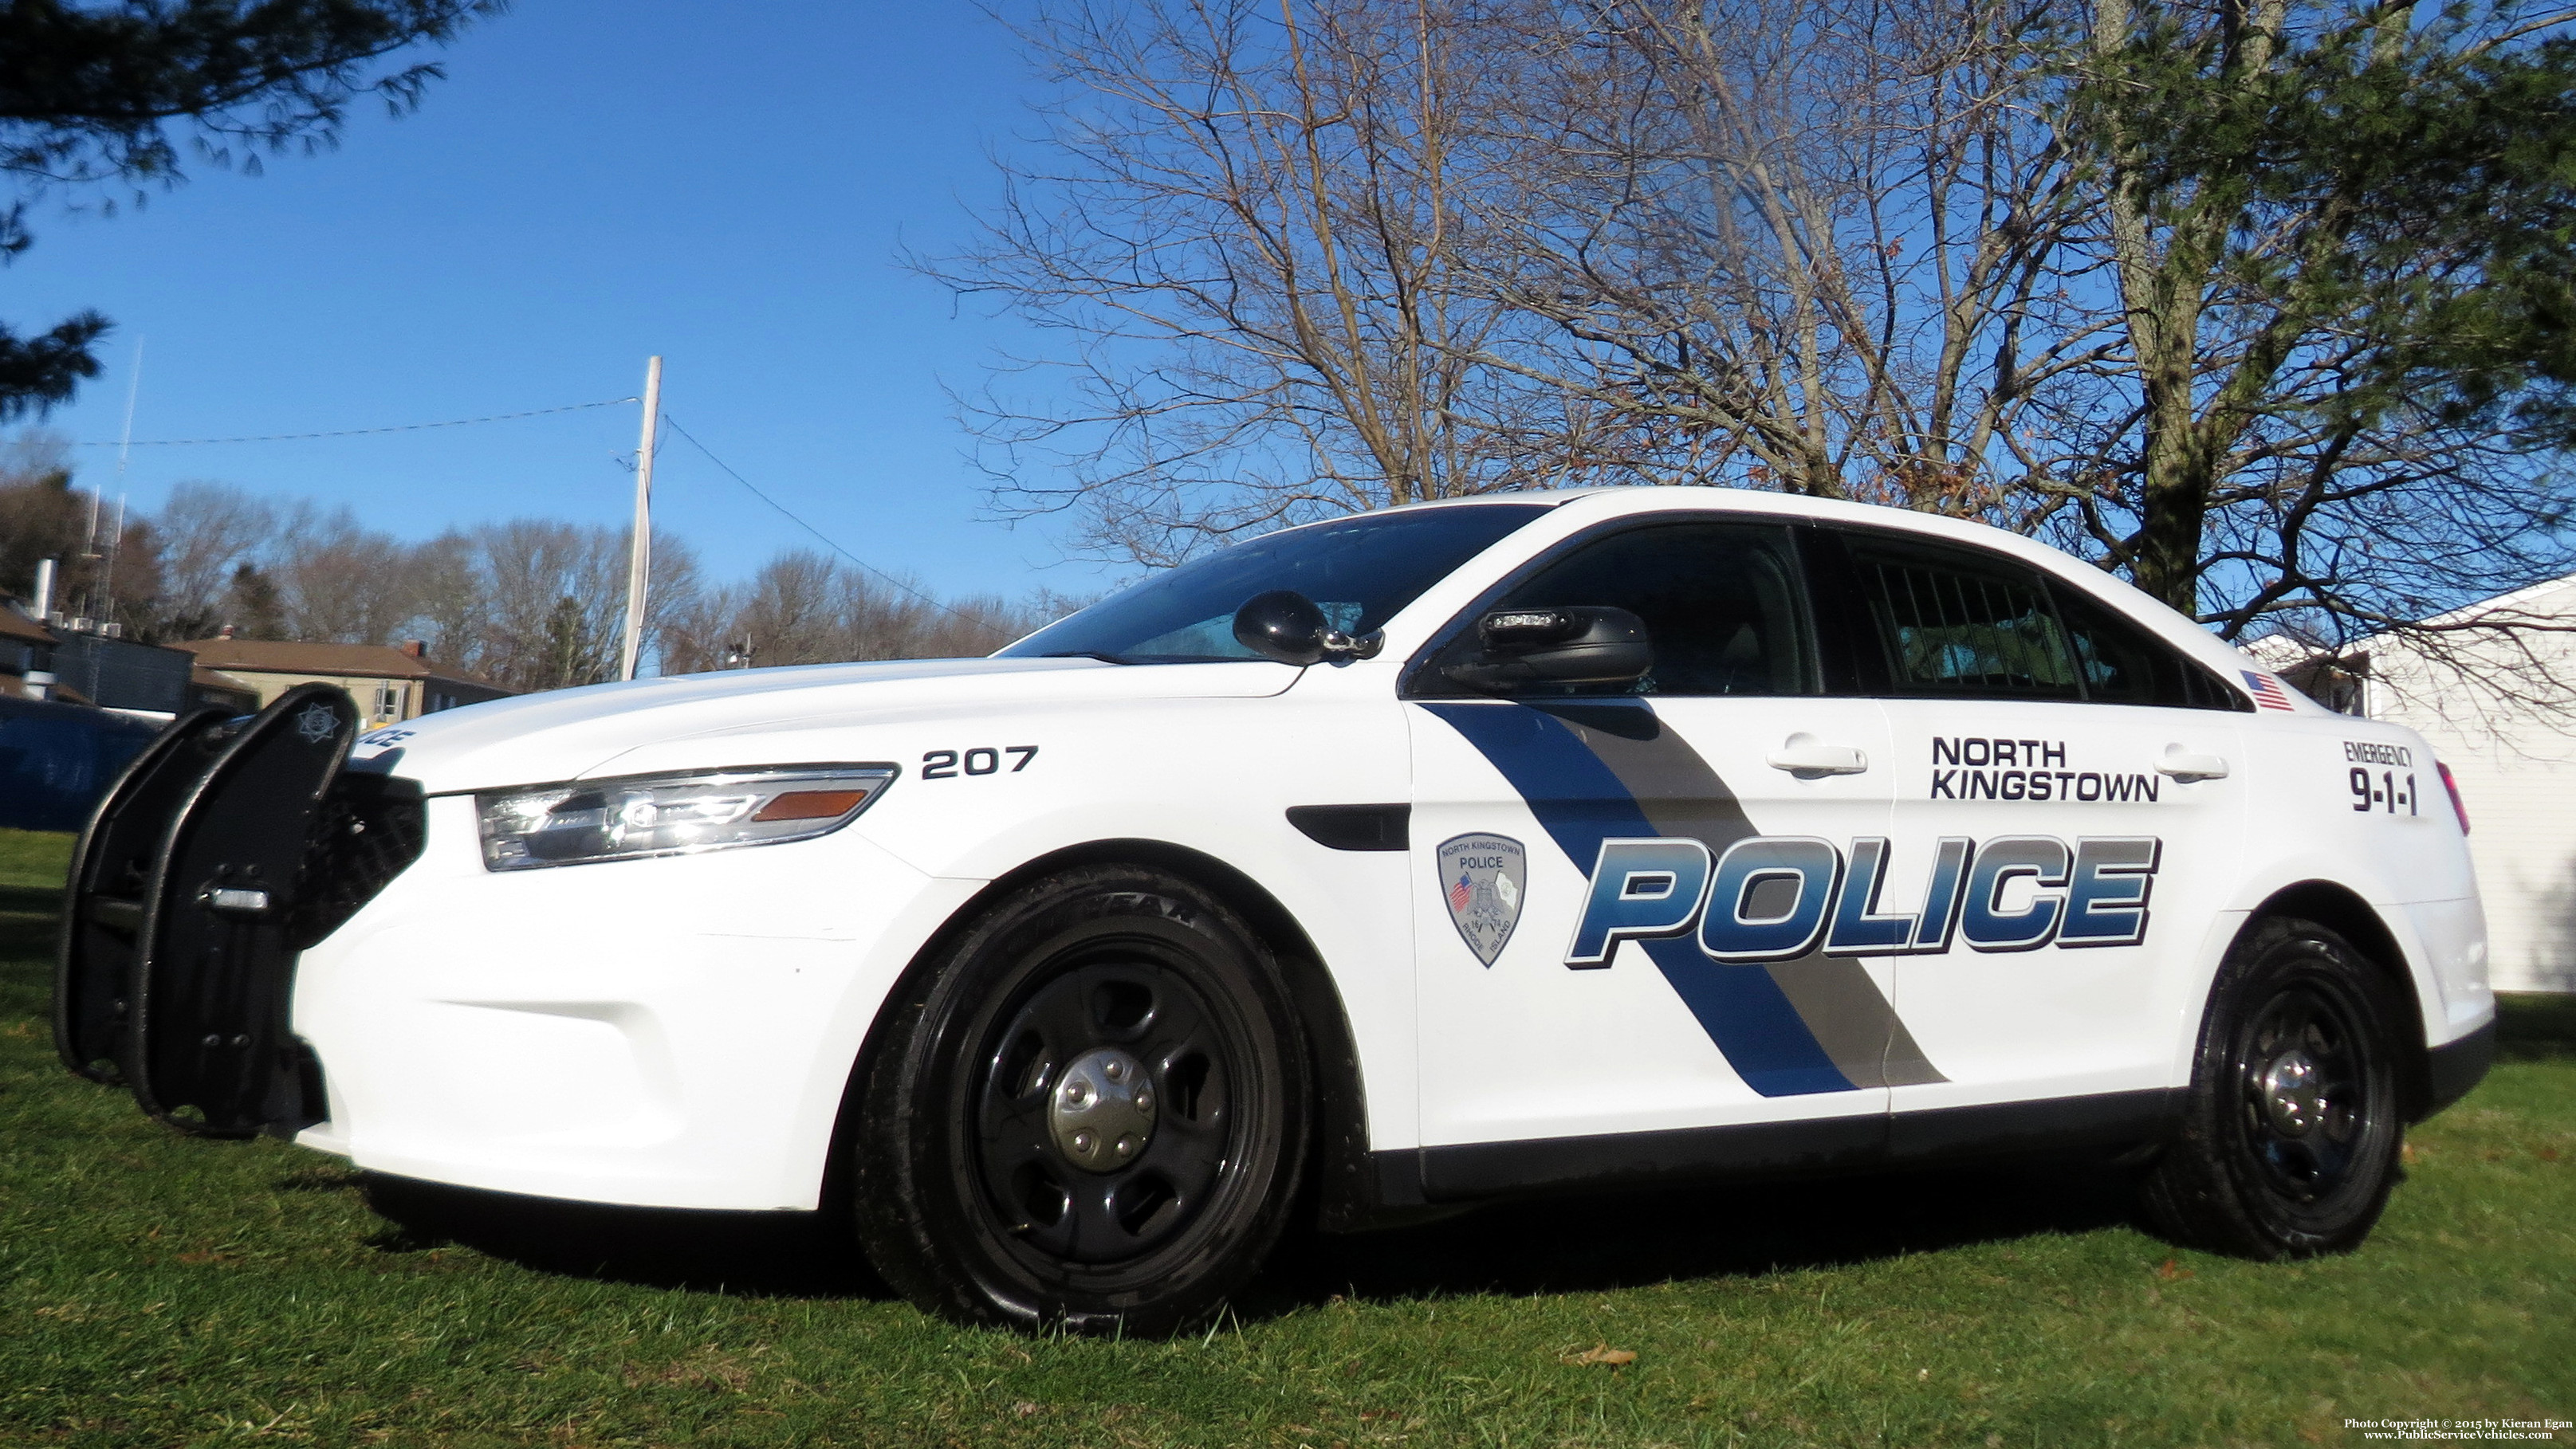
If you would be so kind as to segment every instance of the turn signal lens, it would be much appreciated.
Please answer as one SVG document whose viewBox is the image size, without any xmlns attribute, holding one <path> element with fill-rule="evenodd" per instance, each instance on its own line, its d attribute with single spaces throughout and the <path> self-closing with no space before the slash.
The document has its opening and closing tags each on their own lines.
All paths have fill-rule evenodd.
<svg viewBox="0 0 2576 1449">
<path fill-rule="evenodd" d="M 2436 761 L 2436 767 L 2444 784 L 2464 836 L 2470 832 L 2470 819 L 2463 799 L 2451 770 L 2446 764 Z"/>
<path fill-rule="evenodd" d="M 896 774 L 892 766 L 808 766 L 585 781 L 484 794 L 476 801 L 486 869 L 504 871 L 655 856 L 808 839 L 835 830 L 863 811 Z"/>
<path fill-rule="evenodd" d="M 801 791 L 778 795 L 751 817 L 755 823 L 836 818 L 850 812 L 867 797 L 867 791 Z"/>
</svg>

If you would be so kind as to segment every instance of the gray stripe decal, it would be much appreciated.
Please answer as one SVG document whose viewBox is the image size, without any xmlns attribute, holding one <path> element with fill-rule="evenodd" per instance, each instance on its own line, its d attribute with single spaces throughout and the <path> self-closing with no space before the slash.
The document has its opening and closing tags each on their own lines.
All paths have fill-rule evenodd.
<svg viewBox="0 0 2576 1449">
<path fill-rule="evenodd" d="M 1646 703 L 1523 701 L 1563 722 L 1632 794 L 1642 812 L 1661 834 L 1697 838 L 1716 855 L 1736 840 L 1760 833 L 1744 813 L 1738 798 L 1679 734 L 1664 726 Z M 1825 956 L 1819 948 L 1800 958 L 1763 966 L 1832 1062 L 1857 1087 L 1911 1086 L 1949 1080 L 1933 1067 L 1866 969 L 1855 959 Z"/>
</svg>

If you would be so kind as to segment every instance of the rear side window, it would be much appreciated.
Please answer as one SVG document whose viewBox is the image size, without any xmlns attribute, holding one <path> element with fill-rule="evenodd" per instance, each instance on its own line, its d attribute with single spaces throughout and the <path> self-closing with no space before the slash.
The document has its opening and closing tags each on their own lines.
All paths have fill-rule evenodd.
<svg viewBox="0 0 2576 1449">
<path fill-rule="evenodd" d="M 1898 696 L 2072 700 L 2152 706 L 2243 710 L 2251 707 L 2202 667 L 2104 604 L 2009 559 L 1932 543 L 1845 534 L 1848 557 L 1885 660 L 1887 692 Z"/>
<path fill-rule="evenodd" d="M 1892 693 L 1899 695 L 2072 700 L 2083 698 L 2075 653 L 2038 575 L 2006 562 L 1963 551 L 1854 538 L 1851 549 L 1887 658 Z"/>
<path fill-rule="evenodd" d="M 2140 626 L 2073 589 L 2052 580 L 2051 591 L 2067 633 L 2088 700 L 2167 707 L 2231 709 L 2247 708 L 2238 696 L 2196 662 L 2179 654 Z"/>
</svg>

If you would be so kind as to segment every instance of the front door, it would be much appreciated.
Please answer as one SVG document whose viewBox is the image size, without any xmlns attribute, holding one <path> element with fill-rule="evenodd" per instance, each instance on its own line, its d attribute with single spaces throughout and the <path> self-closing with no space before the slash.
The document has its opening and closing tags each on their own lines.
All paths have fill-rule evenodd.
<svg viewBox="0 0 2576 1449">
<path fill-rule="evenodd" d="M 1887 963 L 1826 948 L 1848 894 L 1854 848 L 1888 831 L 1888 729 L 1876 700 L 1822 695 L 1799 565 L 1786 527 L 1714 520 L 1647 524 L 1571 544 L 1479 609 L 1620 606 L 1646 621 L 1657 664 L 1636 687 L 1609 694 L 1559 688 L 1501 699 L 1439 687 L 1439 664 L 1474 646 L 1471 627 L 1420 670 L 1410 710 L 1416 796 L 1411 826 L 1425 1147 L 1558 1141 L 1616 1134 L 1831 1121 L 1851 1131 L 1772 1136 L 1793 1157 L 1812 1147 L 1851 1157 L 1874 1154 L 1891 1079 L 1914 1080 L 1920 1058 L 1890 1010 Z M 1650 1150 L 1638 1166 L 1688 1165 Z"/>
</svg>

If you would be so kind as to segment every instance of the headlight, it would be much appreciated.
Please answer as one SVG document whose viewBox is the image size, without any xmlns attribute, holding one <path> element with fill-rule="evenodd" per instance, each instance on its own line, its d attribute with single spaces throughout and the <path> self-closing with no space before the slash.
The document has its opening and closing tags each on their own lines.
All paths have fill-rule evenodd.
<svg viewBox="0 0 2576 1449">
<path fill-rule="evenodd" d="M 806 839 L 836 830 L 864 810 L 897 774 L 892 766 L 802 766 L 604 779 L 534 787 L 477 795 L 483 857 L 489 870 L 503 871 L 634 858 Z"/>
</svg>

